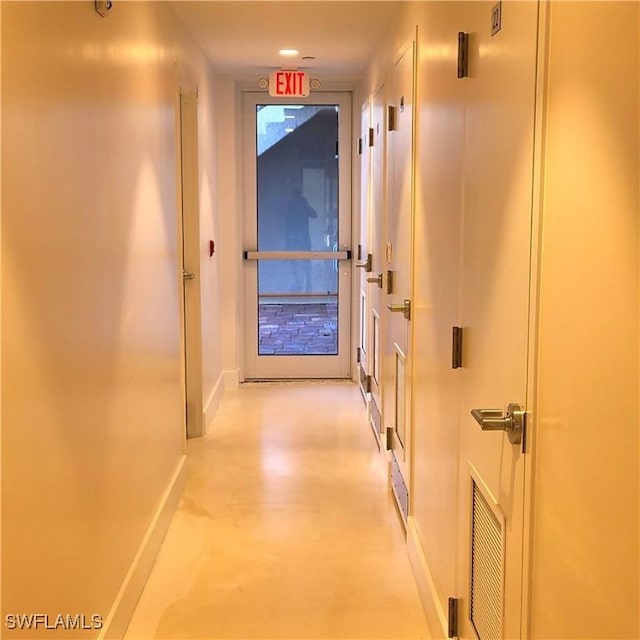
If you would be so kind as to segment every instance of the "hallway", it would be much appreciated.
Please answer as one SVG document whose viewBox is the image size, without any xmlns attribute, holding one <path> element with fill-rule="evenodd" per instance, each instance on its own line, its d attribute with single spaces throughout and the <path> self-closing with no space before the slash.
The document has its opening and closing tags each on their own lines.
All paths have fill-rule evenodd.
<svg viewBox="0 0 640 640">
<path fill-rule="evenodd" d="M 317 383 L 250 384 L 226 393 L 206 437 L 188 442 L 187 488 L 127 632 L 126 639 L 187 638 L 202 640 L 230 638 L 257 639 L 417 639 L 430 637 L 408 560 L 403 533 L 387 484 L 387 471 L 370 432 L 357 386 L 350 383 Z"/>
<path fill-rule="evenodd" d="M 0 636 L 5 640 L 296 639 L 639 640 L 640 632 L 640 3 L 578 0 L 378 1 L 0 0 L 0 186 L 0 341 L 1 559 Z"/>
</svg>

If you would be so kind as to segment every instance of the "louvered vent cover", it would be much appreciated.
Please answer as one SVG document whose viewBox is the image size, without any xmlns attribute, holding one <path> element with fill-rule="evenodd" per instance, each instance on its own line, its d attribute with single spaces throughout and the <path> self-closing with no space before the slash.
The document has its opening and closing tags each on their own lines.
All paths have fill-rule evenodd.
<svg viewBox="0 0 640 640">
<path fill-rule="evenodd" d="M 503 551 L 504 547 L 503 526 L 495 515 L 475 482 L 473 482 L 472 545 L 471 587 L 471 619 L 480 640 L 500 640 L 502 636 L 502 616 L 504 591 L 503 586 Z"/>
<path fill-rule="evenodd" d="M 396 372 L 395 381 L 396 385 L 395 394 L 396 398 L 395 409 L 395 428 L 396 434 L 402 446 L 405 447 L 405 399 L 406 390 L 405 383 L 405 362 L 404 357 L 396 346 Z"/>
</svg>

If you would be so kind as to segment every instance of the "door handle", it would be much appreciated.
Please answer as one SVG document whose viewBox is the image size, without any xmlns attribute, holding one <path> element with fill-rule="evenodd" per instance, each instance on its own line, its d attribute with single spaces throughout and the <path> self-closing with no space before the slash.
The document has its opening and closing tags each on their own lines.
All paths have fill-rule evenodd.
<svg viewBox="0 0 640 640">
<path fill-rule="evenodd" d="M 405 299 L 402 304 L 388 304 L 387 307 L 389 311 L 403 313 L 405 319 L 410 321 L 411 317 L 411 300 Z"/>
<path fill-rule="evenodd" d="M 515 403 L 508 404 L 506 415 L 502 416 L 502 411 L 498 409 L 475 409 L 471 410 L 471 414 L 478 423 L 483 431 L 505 431 L 511 444 L 521 444 L 524 429 L 525 417 L 525 412 L 519 404 Z"/>
<path fill-rule="evenodd" d="M 192 280 L 195 278 L 195 274 L 187 272 L 187 271 L 183 269 L 183 274 L 182 272 L 183 278 L 183 280 Z"/>
<path fill-rule="evenodd" d="M 367 258 L 366 261 L 358 262 L 356 262 L 354 266 L 358 268 L 364 268 L 367 273 L 372 271 L 372 254 L 367 254 Z"/>
<path fill-rule="evenodd" d="M 366 278 L 367 283 L 376 283 L 380 289 L 381 288 L 382 288 L 383 275 L 384 274 L 380 273 L 375 276 Z"/>
</svg>

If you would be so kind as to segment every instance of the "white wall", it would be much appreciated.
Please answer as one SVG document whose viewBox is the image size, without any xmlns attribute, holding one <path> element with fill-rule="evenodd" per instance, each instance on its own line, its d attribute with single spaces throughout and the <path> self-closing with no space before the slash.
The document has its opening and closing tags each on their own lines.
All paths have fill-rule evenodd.
<svg viewBox="0 0 640 640">
<path fill-rule="evenodd" d="M 223 367 L 225 336 L 222 323 L 224 315 L 224 283 L 223 270 L 224 222 L 220 215 L 219 200 L 220 184 L 218 172 L 218 162 L 220 145 L 216 119 L 218 106 L 217 97 L 222 90 L 212 72 L 208 70 L 199 74 L 198 83 L 198 125 L 199 153 L 200 261 L 201 328 L 202 369 L 203 423 L 205 431 L 215 412 L 224 390 Z M 214 242 L 214 254 L 210 255 L 210 241 Z"/>
<path fill-rule="evenodd" d="M 243 217 L 243 199 L 241 173 L 242 153 L 242 121 L 240 92 L 235 79 L 227 76 L 219 75 L 216 78 L 216 115 L 217 151 L 219 159 L 217 170 L 219 187 L 218 192 L 218 206 L 220 213 L 220 226 L 221 232 L 220 257 L 224 276 L 221 280 L 221 331 L 224 338 L 222 342 L 222 367 L 225 373 L 226 385 L 231 386 L 237 384 L 243 355 L 242 342 L 243 331 L 240 325 L 242 314 L 242 299 L 241 260 Z"/>
<path fill-rule="evenodd" d="M 413 563 L 423 595 L 432 631 L 438 637 L 447 630 L 443 626 L 448 597 L 456 596 L 458 468 L 458 432 L 459 372 L 451 369 L 451 330 L 459 321 L 460 224 L 465 107 L 456 75 L 457 36 L 465 3 L 437 2 L 400 3 L 386 39 L 380 45 L 368 71 L 366 87 L 371 94 L 383 83 L 399 49 L 417 27 L 416 163 L 415 184 L 414 287 L 412 300 L 413 360 L 413 397 L 412 510 L 409 541 L 417 540 L 422 562 Z M 433 594 L 437 603 L 430 600 Z"/>
<path fill-rule="evenodd" d="M 183 462 L 184 437 L 179 285 L 177 116 L 178 78 L 184 67 L 201 83 L 200 196 L 204 239 L 216 233 L 214 156 L 211 136 L 211 83 L 205 59 L 191 46 L 167 5 L 160 3 L 116 3 L 109 18 L 98 18 L 91 2 L 2 2 L 2 500 L 2 609 L 3 613 L 76 613 L 109 615 L 146 533 L 152 532 L 159 509 Z M 215 261 L 203 260 L 202 274 L 210 288 L 205 296 L 205 393 L 219 375 Z M 47 631 L 47 637 L 94 637 L 98 631 L 73 632 Z M 32 637 L 38 633 L 4 631 L 3 637 Z"/>
<path fill-rule="evenodd" d="M 529 459 L 534 464 L 528 583 L 529 617 L 524 626 L 532 638 L 637 638 L 639 634 L 638 475 L 639 374 L 638 259 L 640 195 L 639 86 L 639 4 L 635 2 L 548 2 L 550 20 L 547 64 L 545 114 L 536 135 L 542 136 L 541 211 L 540 259 L 539 344 L 531 351 L 538 363 Z M 456 563 L 466 562 L 451 543 L 457 536 L 458 401 L 460 391 L 455 371 L 450 370 L 451 327 L 459 321 L 460 202 L 464 187 L 465 95 L 456 76 L 456 33 L 464 28 L 464 15 L 477 9 L 477 3 L 451 2 L 403 3 L 370 65 L 363 89 L 370 94 L 380 85 L 409 29 L 418 26 L 415 279 L 413 307 L 414 371 L 413 531 L 409 537 L 410 551 L 435 638 L 446 635 L 446 598 L 455 594 L 465 598 L 466 586 L 456 584 Z M 504 55 L 497 46 L 491 55 Z"/>
</svg>

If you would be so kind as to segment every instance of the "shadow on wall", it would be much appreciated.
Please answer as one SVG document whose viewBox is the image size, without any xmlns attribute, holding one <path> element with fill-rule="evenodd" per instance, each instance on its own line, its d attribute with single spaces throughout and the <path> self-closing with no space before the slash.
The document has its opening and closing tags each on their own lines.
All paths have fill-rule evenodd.
<svg viewBox="0 0 640 640">
<path fill-rule="evenodd" d="M 2 572 L 4 611 L 85 611 L 106 616 L 182 451 L 183 424 L 177 250 L 177 184 L 175 68 L 167 40 L 165 10 L 150 3 L 124 3 L 105 22 L 85 3 L 2 3 L 2 154 L 12 160 L 2 165 L 2 297 L 3 421 Z M 114 52 L 130 56 L 123 61 Z"/>
</svg>

